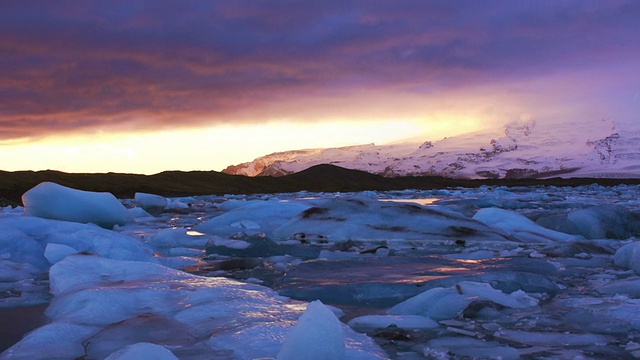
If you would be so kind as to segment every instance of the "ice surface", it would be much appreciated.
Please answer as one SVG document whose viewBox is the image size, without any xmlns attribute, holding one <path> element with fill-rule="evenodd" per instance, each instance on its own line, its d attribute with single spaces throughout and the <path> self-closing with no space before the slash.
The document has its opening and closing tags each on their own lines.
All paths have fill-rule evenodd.
<svg viewBox="0 0 640 360">
<path fill-rule="evenodd" d="M 139 260 L 150 261 L 154 256 L 154 252 L 149 246 L 137 239 L 118 232 L 105 229 L 94 225 L 24 216 L 26 217 L 0 219 L 0 228 L 19 230 L 42 245 L 39 254 L 44 254 L 44 246 L 49 243 L 61 244 L 73 248 L 78 252 L 84 251 L 98 254 L 107 258 L 127 260 Z"/>
<path fill-rule="evenodd" d="M 307 209 L 311 206 L 305 202 L 293 201 L 280 201 L 276 200 L 234 201 L 229 207 L 231 210 L 200 225 L 195 228 L 198 231 L 209 234 L 227 237 L 237 233 L 244 233 L 248 235 L 254 235 L 260 232 L 270 234 L 279 226 L 283 224 L 299 213 Z M 224 202 L 221 206 L 224 208 Z"/>
<path fill-rule="evenodd" d="M 137 221 L 138 219 L 145 218 L 150 218 L 153 216 L 142 208 L 135 207 L 133 208 L 128 209 L 129 213 L 129 216 Z"/>
<path fill-rule="evenodd" d="M 387 312 L 392 315 L 423 315 L 435 320 L 440 320 L 449 319 L 457 316 L 474 301 L 491 301 L 506 307 L 517 308 L 525 308 L 538 305 L 538 301 L 521 291 L 517 291 L 510 294 L 506 294 L 493 288 L 490 284 L 471 282 L 461 282 L 450 288 L 434 288 L 407 300 L 392 307 Z"/>
<path fill-rule="evenodd" d="M 95 225 L 25 216 L 22 209 L 0 209 L 0 340 L 25 338 L 0 354 L 0 359 L 21 358 L 104 358 L 131 345 L 146 343 L 164 347 L 181 359 L 242 359 L 275 358 L 309 302 L 319 299 L 326 305 L 339 306 L 352 328 L 344 324 L 344 359 L 395 358 L 399 359 L 488 357 L 516 358 L 514 347 L 521 358 L 596 359 L 640 357 L 640 264 L 637 227 L 640 210 L 640 186 L 607 187 L 592 185 L 574 188 L 538 187 L 489 187 L 434 190 L 371 191 L 360 193 L 311 193 L 208 196 L 173 199 L 189 207 L 148 215 L 134 199 L 122 200 L 134 220 L 108 230 Z M 52 321 L 26 335 L 12 324 L 29 322 L 32 304 L 41 304 Z M 383 314 L 400 305 L 410 308 L 407 314 Z M 491 226 L 471 219 L 478 212 Z M 208 235 L 193 231 L 208 223 Z M 316 314 L 314 320 L 333 319 Z"/>
<path fill-rule="evenodd" d="M 161 213 L 163 209 L 167 208 L 168 202 L 167 198 L 158 195 L 138 192 L 134 194 L 134 198 L 136 205 L 150 213 L 157 214 Z"/>
<path fill-rule="evenodd" d="M 544 219 L 538 219 L 538 223 L 555 230 L 566 232 L 572 234 L 581 235 L 588 239 L 626 239 L 640 234 L 640 227 L 639 222 L 635 215 L 623 206 L 617 205 L 603 205 L 605 206 L 592 207 L 573 210 L 566 214 L 558 215 Z"/>
<path fill-rule="evenodd" d="M 506 236 L 479 222 L 450 211 L 443 211 L 415 204 L 381 202 L 365 197 L 327 199 L 317 206 L 307 209 L 274 231 L 274 237 L 282 239 L 294 239 L 313 242 L 334 242 L 350 240 L 424 240 L 461 239 L 481 241 L 503 241 L 508 240 Z"/>
<path fill-rule="evenodd" d="M 115 225 L 123 225 L 130 221 L 129 213 L 122 203 L 109 193 L 90 192 L 69 188 L 52 182 L 44 182 L 29 190 L 23 195 L 22 200 L 25 206 L 25 215 L 38 217 L 84 223 L 94 223 L 103 227 L 111 228 Z"/>
<path fill-rule="evenodd" d="M 165 208 L 166 210 L 175 211 L 180 211 L 187 210 L 189 209 L 189 205 L 181 201 L 176 199 L 171 199 L 168 203 Z"/>
<path fill-rule="evenodd" d="M 160 346 L 175 341 L 162 333 L 149 334 L 149 323 L 160 329 L 172 327 L 174 334 L 190 334 L 181 345 L 180 351 L 186 352 L 227 354 L 226 358 L 275 357 L 289 329 L 300 313 L 298 309 L 289 305 L 287 300 L 268 288 L 221 278 L 200 277 L 151 263 L 105 259 L 89 255 L 71 255 L 52 266 L 50 272 L 51 288 L 54 298 L 46 313 L 52 319 L 52 323 L 34 332 L 3 354 L 4 358 L 25 358 L 42 359 L 52 357 L 47 348 L 54 340 L 57 347 L 66 352 L 72 351 L 72 358 L 87 355 L 94 357 L 105 356 L 131 344 L 153 340 Z M 381 352 L 373 342 L 341 325 L 331 310 L 324 308 L 337 324 L 347 330 L 341 338 L 349 350 L 352 358 L 381 358 Z M 103 336 L 104 332 L 121 326 L 122 331 L 133 328 L 141 329 L 131 336 Z M 312 320 L 313 325 L 326 320 L 324 310 L 313 309 L 302 323 Z M 204 343 L 197 340 L 209 338 Z"/>
<path fill-rule="evenodd" d="M 526 217 L 520 214 L 510 211 L 497 208 L 488 208 L 479 210 L 472 218 L 486 224 L 497 228 L 509 234 L 515 238 L 523 242 L 538 242 L 561 241 L 566 241 L 579 239 L 579 237 L 555 231 L 542 227 Z"/>
<path fill-rule="evenodd" d="M 72 247 L 67 245 L 52 243 L 48 243 L 45 248 L 44 255 L 51 264 L 55 264 L 67 256 L 77 253 L 79 252 Z"/>
<path fill-rule="evenodd" d="M 149 343 L 138 343 L 129 345 L 120 350 L 117 351 L 108 356 L 105 360 L 138 360 L 142 359 L 165 360 L 178 360 L 178 358 L 169 350 L 162 346 Z"/>
<path fill-rule="evenodd" d="M 209 240 L 207 237 L 200 234 L 192 235 L 188 234 L 186 229 L 175 228 L 168 228 L 158 231 L 155 236 L 154 236 L 149 239 L 149 243 L 154 246 L 159 248 L 163 248 L 186 247 L 191 248 L 204 249 Z"/>
<path fill-rule="evenodd" d="M 63 322 L 54 322 L 38 328 L 26 335 L 23 339 L 1 354 L 0 359 L 5 360 L 12 359 L 75 359 L 84 356 L 85 352 L 82 341 L 99 331 L 99 327 Z"/>
<path fill-rule="evenodd" d="M 306 310 L 298 320 L 296 324 L 289 332 L 277 356 L 277 360 L 295 360 L 303 358 L 312 360 L 331 359 L 344 359 L 345 355 L 345 346 L 343 326 L 331 310 L 319 301 L 314 301 L 309 303 Z"/>
<path fill-rule="evenodd" d="M 348 323 L 349 326 L 358 331 L 363 332 L 371 331 L 377 329 L 386 328 L 391 326 L 395 326 L 399 328 L 408 330 L 437 328 L 439 326 L 437 322 L 425 316 L 417 315 L 366 315 L 351 319 Z"/>
<path fill-rule="evenodd" d="M 39 269 L 46 269 L 49 265 L 47 260 L 44 256 L 44 249 L 43 245 L 20 230 L 11 226 L 14 221 L 7 221 L 4 219 L 0 219 L 0 259 L 5 260 L 10 260 L 17 263 L 27 263 Z"/>
<path fill-rule="evenodd" d="M 425 357 L 431 357 L 440 358 L 450 353 L 456 356 L 477 359 L 514 360 L 520 358 L 518 350 L 512 347 L 503 345 L 496 341 L 487 341 L 466 337 L 445 337 L 428 341 L 423 350 Z"/>
<path fill-rule="evenodd" d="M 637 241 L 626 244 L 618 249 L 613 257 L 615 265 L 623 267 L 629 269 L 633 270 L 635 273 L 640 275 L 640 241 Z"/>
<path fill-rule="evenodd" d="M 559 345 L 564 346 L 574 346 L 598 344 L 605 345 L 611 340 L 609 337 L 595 334 L 579 334 L 571 333 L 537 332 L 502 329 L 496 332 L 494 336 L 501 339 L 506 339 L 515 342 L 527 345 L 542 346 L 555 346 Z"/>
<path fill-rule="evenodd" d="M 554 230 L 560 231 L 572 234 L 581 235 L 588 239 L 626 239 L 640 234 L 640 225 L 638 225 L 638 217 L 628 209 L 620 205 L 610 205 L 605 204 L 595 207 L 591 206 L 586 208 L 574 209 L 566 213 L 554 214 L 540 217 L 535 221 L 539 224 Z"/>
</svg>

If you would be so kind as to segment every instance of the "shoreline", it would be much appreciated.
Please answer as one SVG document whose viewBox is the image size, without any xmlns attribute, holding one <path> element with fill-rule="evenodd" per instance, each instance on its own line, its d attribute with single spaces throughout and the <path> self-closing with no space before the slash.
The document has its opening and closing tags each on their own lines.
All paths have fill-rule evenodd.
<svg viewBox="0 0 640 360">
<path fill-rule="evenodd" d="M 249 177 L 241 175 L 231 175 L 214 171 L 168 171 L 152 175 L 146 175 L 115 173 L 67 173 L 56 171 L 20 171 L 12 172 L 0 171 L 0 206 L 22 206 L 21 198 L 22 194 L 38 184 L 47 181 L 82 190 L 98 192 L 109 192 L 120 199 L 133 198 L 136 192 L 150 193 L 168 197 L 207 195 L 277 193 L 287 193 L 303 191 L 326 192 L 347 192 L 371 190 L 378 191 L 413 189 L 424 190 L 462 187 L 467 188 L 477 188 L 483 186 L 544 186 L 571 187 L 595 184 L 604 186 L 631 185 L 640 184 L 640 178 L 563 178 L 475 179 L 459 179 L 434 176 L 414 176 L 389 178 L 361 171 L 342 168 L 337 166 L 324 164 L 315 166 L 300 172 L 280 177 L 263 176 L 259 177 Z"/>
</svg>

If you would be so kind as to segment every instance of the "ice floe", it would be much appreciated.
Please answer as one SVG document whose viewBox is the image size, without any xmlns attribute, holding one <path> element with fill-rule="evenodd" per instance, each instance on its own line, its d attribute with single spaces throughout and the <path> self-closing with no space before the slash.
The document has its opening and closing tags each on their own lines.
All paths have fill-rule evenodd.
<svg viewBox="0 0 640 360">
<path fill-rule="evenodd" d="M 640 247 L 639 243 L 640 186 L 605 187 L 594 185 L 574 188 L 534 187 L 383 191 L 355 193 L 309 193 L 207 196 L 170 199 L 140 192 L 135 199 L 115 200 L 90 193 L 44 185 L 24 197 L 44 206 L 50 197 L 65 197 L 66 206 L 51 205 L 64 220 L 34 216 L 28 209 L 0 207 L 0 334 L 10 333 L 0 359 L 147 358 L 153 356 L 186 359 L 207 357 L 217 359 L 294 358 L 298 355 L 351 359 L 490 358 L 608 359 L 640 358 Z M 30 333 L 16 333 L 12 313 L 30 323 L 44 307 L 49 321 L 37 320 Z M 115 224 L 85 209 L 121 209 L 124 205 L 127 221 Z M 81 212 L 91 215 L 92 219 L 71 218 Z"/>
<path fill-rule="evenodd" d="M 462 282 L 448 288 L 434 288 L 409 299 L 390 308 L 387 312 L 392 315 L 423 315 L 435 320 L 442 320 L 456 317 L 474 301 L 490 301 L 506 307 L 517 308 L 525 308 L 538 305 L 538 301 L 521 291 L 516 291 L 510 294 L 506 294 L 500 291 L 495 289 L 489 284 L 473 282 Z"/>
<path fill-rule="evenodd" d="M 448 239 L 453 241 L 463 239 L 467 241 L 508 241 L 508 237 L 481 223 L 451 211 L 444 211 L 415 204 L 376 201 L 366 197 L 331 198 L 315 206 L 305 210 L 275 230 L 273 236 L 280 239 L 295 239 L 307 242 L 321 243 L 351 240 L 385 240 L 390 242 L 396 240 L 439 240 Z"/>
<path fill-rule="evenodd" d="M 44 182 L 31 189 L 24 194 L 22 200 L 25 206 L 25 215 L 51 219 L 61 220 L 84 223 L 93 223 L 110 229 L 115 225 L 123 225 L 130 221 L 129 214 L 123 204 L 111 194 L 85 191 L 69 188 L 55 183 Z"/>
<path fill-rule="evenodd" d="M 135 343 L 148 342 L 165 346 L 177 355 L 196 352 L 203 356 L 208 353 L 226 354 L 229 358 L 248 359 L 259 357 L 274 357 L 280 352 L 288 354 L 293 350 L 315 347 L 335 350 L 342 341 L 342 350 L 352 358 L 383 358 L 381 350 L 367 337 L 352 331 L 336 319 L 334 313 L 320 305 L 314 305 L 300 318 L 298 327 L 291 330 L 301 311 L 272 290 L 256 285 L 220 278 L 199 277 L 151 263 L 114 260 L 88 255 L 72 255 L 53 265 L 50 272 L 51 288 L 54 297 L 46 313 L 52 319 L 52 323 L 37 329 L 0 356 L 3 359 L 28 358 L 35 359 L 89 357 L 103 357 Z M 117 328 L 131 336 L 105 338 L 101 334 L 106 331 L 112 332 Z M 175 344 L 175 334 L 182 334 L 183 343 Z M 173 327 L 173 331 L 162 331 L 166 326 Z M 336 328 L 344 331 L 344 336 L 335 332 Z M 316 336 L 304 337 L 313 330 Z M 127 331 L 132 328 L 138 328 L 134 334 Z M 296 341 L 287 343 L 288 336 Z M 149 331 L 153 327 L 159 331 Z M 281 355 L 288 359 L 291 355 Z"/>
</svg>

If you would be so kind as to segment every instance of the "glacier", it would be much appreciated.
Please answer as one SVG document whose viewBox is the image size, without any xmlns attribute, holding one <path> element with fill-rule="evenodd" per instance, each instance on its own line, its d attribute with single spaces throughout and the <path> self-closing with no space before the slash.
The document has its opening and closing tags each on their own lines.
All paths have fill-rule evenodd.
<svg viewBox="0 0 640 360">
<path fill-rule="evenodd" d="M 136 358 L 189 359 L 295 359 L 300 358 L 363 359 L 499 359 L 598 359 L 640 358 L 640 186 L 516 187 L 453 188 L 436 190 L 368 191 L 356 193 L 296 193 L 196 196 L 173 199 L 139 192 L 133 199 L 118 199 L 48 184 L 24 196 L 26 207 L 0 209 L 0 359 L 131 359 Z M 105 221 L 110 212 L 127 221 Z"/>
<path fill-rule="evenodd" d="M 335 148 L 294 150 L 265 155 L 248 162 L 229 166 L 222 171 L 229 174 L 252 176 L 279 176 L 296 173 L 319 164 L 332 164 L 345 168 L 364 171 L 388 177 L 405 176 L 436 176 L 467 179 L 503 179 L 566 177 L 609 178 L 640 178 L 640 152 L 637 145 L 640 141 L 640 129 L 634 124 L 619 125 L 609 119 L 589 122 L 569 121 L 559 123 L 546 121 L 522 120 L 507 123 L 502 126 L 440 139 L 408 140 L 404 142 L 384 145 L 368 144 Z"/>
</svg>

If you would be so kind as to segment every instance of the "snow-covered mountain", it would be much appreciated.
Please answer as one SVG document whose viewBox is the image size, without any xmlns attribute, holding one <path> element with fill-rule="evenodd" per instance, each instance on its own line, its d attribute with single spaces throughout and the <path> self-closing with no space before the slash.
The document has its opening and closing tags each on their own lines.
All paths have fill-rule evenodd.
<svg viewBox="0 0 640 360">
<path fill-rule="evenodd" d="M 414 142 L 390 145 L 369 144 L 336 148 L 299 150 L 275 153 L 258 158 L 251 162 L 227 167 L 223 172 L 251 176 L 269 175 L 279 176 L 297 172 L 318 164 L 328 163 L 347 168 L 361 170 L 390 177 L 407 176 L 434 175 L 457 178 L 539 178 L 559 176 L 568 177 L 605 177 L 609 178 L 640 177 L 640 129 L 619 128 L 613 121 L 603 120 L 596 123 L 581 123 L 539 124 L 534 121 L 513 122 L 499 129 L 476 132 L 442 139 L 437 141 Z"/>
</svg>

